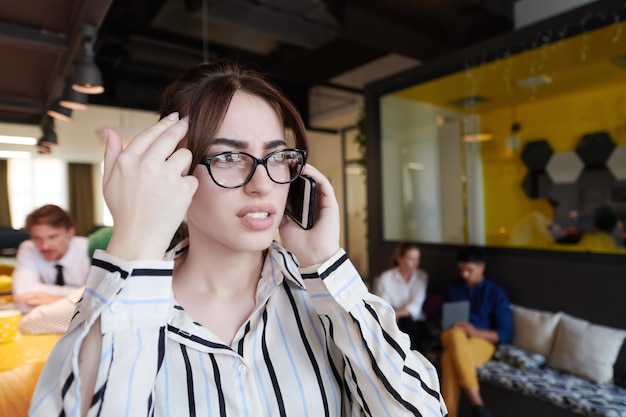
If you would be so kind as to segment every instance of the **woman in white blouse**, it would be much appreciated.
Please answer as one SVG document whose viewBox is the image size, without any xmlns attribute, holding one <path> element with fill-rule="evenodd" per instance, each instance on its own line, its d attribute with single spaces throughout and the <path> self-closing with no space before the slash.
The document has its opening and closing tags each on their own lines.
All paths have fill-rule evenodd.
<svg viewBox="0 0 626 417">
<path fill-rule="evenodd" d="M 304 123 L 290 101 L 260 75 L 229 62 L 195 66 L 165 90 L 160 121 L 133 139 L 124 150 L 119 134 L 107 128 L 103 193 L 116 225 L 107 250 L 95 253 L 85 294 L 68 332 L 57 344 L 42 373 L 31 404 L 30 415 L 161 416 L 439 416 L 447 414 L 435 368 L 422 356 L 410 351 L 409 341 L 402 337 L 389 306 L 371 294 L 339 245 L 339 210 L 331 184 L 316 168 L 305 164 L 306 142 Z M 317 181 L 318 220 L 312 229 L 306 231 L 283 215 L 290 184 L 302 171 Z M 164 255 L 177 226 L 186 219 L 189 238 Z M 283 246 L 274 241 L 278 229 Z"/>
<path fill-rule="evenodd" d="M 421 252 L 416 244 L 409 242 L 402 242 L 397 245 L 392 255 L 391 268 L 383 272 L 377 279 L 375 292 L 392 306 L 395 311 L 399 327 L 403 331 L 408 334 L 411 340 L 411 347 L 422 352 L 427 335 L 427 329 L 425 325 L 426 316 L 423 311 L 423 306 L 427 295 L 428 279 L 428 274 L 419 268 Z"/>
</svg>

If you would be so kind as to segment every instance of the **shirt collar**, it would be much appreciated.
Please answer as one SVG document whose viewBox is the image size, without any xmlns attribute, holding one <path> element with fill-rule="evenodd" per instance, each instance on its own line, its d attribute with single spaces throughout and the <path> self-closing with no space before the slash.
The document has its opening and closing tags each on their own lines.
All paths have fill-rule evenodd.
<svg viewBox="0 0 626 417">
<path fill-rule="evenodd" d="M 284 278 L 294 283 L 304 290 L 305 287 L 298 269 L 299 265 L 295 256 L 288 251 L 275 241 L 274 241 L 268 249 L 268 253 L 262 273 L 262 277 L 268 281 L 268 284 L 275 286 L 279 286 Z"/>
</svg>

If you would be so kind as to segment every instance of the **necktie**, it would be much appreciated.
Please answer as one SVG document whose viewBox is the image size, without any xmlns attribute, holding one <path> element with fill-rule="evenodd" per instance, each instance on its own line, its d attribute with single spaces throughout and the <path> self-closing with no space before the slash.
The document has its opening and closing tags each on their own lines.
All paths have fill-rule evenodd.
<svg viewBox="0 0 626 417">
<path fill-rule="evenodd" d="M 66 283 L 64 283 L 63 270 L 63 266 L 59 264 L 58 264 L 54 266 L 57 270 L 56 280 L 55 284 L 58 285 L 62 286 Z"/>
</svg>

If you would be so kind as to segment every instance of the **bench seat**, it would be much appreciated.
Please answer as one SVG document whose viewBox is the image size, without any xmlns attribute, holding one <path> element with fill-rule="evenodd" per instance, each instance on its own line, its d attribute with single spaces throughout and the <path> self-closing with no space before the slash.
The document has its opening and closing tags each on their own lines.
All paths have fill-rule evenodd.
<svg viewBox="0 0 626 417">
<path fill-rule="evenodd" d="M 530 369 L 521 369 L 497 360 L 491 360 L 478 368 L 478 375 L 480 380 L 529 396 L 543 400 L 581 415 L 599 417 L 626 417 L 626 389 L 612 384 L 601 384 L 544 366 Z"/>
</svg>

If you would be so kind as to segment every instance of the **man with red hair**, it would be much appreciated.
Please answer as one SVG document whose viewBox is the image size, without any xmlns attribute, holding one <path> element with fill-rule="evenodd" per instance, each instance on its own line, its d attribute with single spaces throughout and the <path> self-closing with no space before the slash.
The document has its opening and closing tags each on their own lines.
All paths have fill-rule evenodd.
<svg viewBox="0 0 626 417">
<path fill-rule="evenodd" d="M 26 229 L 32 238 L 21 243 L 18 249 L 13 277 L 13 290 L 14 300 L 22 312 L 26 312 L 37 306 L 51 303 L 68 295 L 85 285 L 90 264 L 88 253 L 88 241 L 86 237 L 75 236 L 75 228 L 73 219 L 67 212 L 58 206 L 49 204 L 39 208 L 29 214 L 26 220 Z"/>
</svg>

